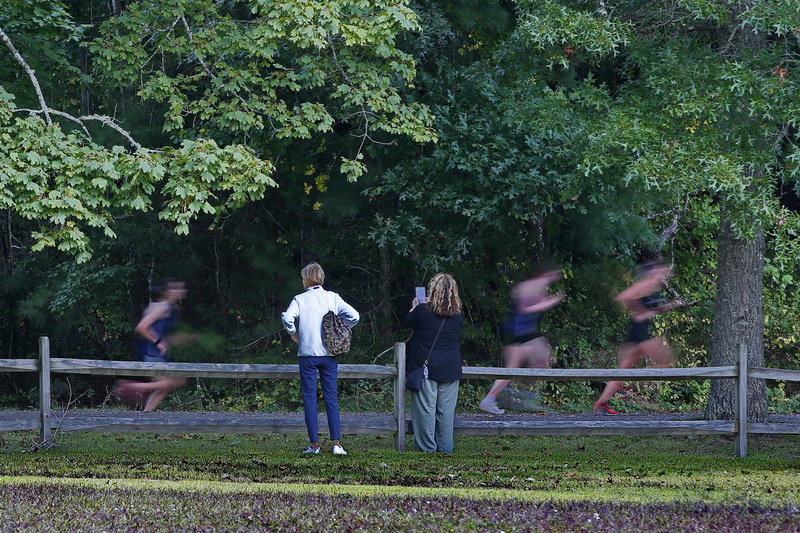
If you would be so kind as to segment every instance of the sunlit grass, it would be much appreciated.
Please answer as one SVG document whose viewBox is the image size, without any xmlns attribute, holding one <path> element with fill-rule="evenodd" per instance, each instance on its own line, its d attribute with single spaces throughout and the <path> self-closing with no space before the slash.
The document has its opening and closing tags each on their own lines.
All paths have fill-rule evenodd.
<svg viewBox="0 0 800 533">
<path fill-rule="evenodd" d="M 789 502 L 766 505 L 750 501 L 724 504 L 714 501 L 705 502 L 687 498 L 676 498 L 671 501 L 645 503 L 622 500 L 588 498 L 581 494 L 554 493 L 544 497 L 533 492 L 499 490 L 284 484 L 268 484 L 235 482 L 96 479 L 25 478 L 0 478 L 4 504 L 0 509 L 0 531 L 176 531 L 471 531 L 612 531 L 633 532 L 664 531 L 794 531 L 800 518 L 796 505 Z"/>
<path fill-rule="evenodd" d="M 35 440 L 35 433 L 6 433 L 0 451 L 0 473 L 6 484 L 16 479 L 39 480 L 53 479 L 104 480 L 113 483 L 182 483 L 181 490 L 219 490 L 220 485 L 235 491 L 261 490 L 266 486 L 301 492 L 311 486 L 315 492 L 332 487 L 351 495 L 448 495 L 471 498 L 513 498 L 554 501 L 584 500 L 651 503 L 681 500 L 732 503 L 750 502 L 778 506 L 795 500 L 800 484 L 799 438 L 791 436 L 752 438 L 748 459 L 735 458 L 730 438 L 705 436 L 639 437 L 528 437 L 508 436 L 486 437 L 458 437 L 454 454 L 438 455 L 394 451 L 391 436 L 345 436 L 348 457 L 332 456 L 329 443 L 322 443 L 326 453 L 311 457 L 298 453 L 306 443 L 301 435 L 176 435 L 88 433 L 67 433 L 59 444 L 47 452 L 25 453 L 26 446 Z"/>
<path fill-rule="evenodd" d="M 615 531 L 796 531 L 800 469 L 797 451 L 800 437 L 753 437 L 748 459 L 735 458 L 730 437 L 518 437 L 457 437 L 455 453 L 442 455 L 395 451 L 390 436 L 347 435 L 343 440 L 349 456 L 332 456 L 329 442 L 322 443 L 326 453 L 311 456 L 298 453 L 306 445 L 303 436 L 292 435 L 64 433 L 56 435 L 56 446 L 46 451 L 31 451 L 38 437 L 35 432 L 8 432 L 0 436 L 0 531 L 163 531 L 186 530 L 243 531 Z"/>
</svg>

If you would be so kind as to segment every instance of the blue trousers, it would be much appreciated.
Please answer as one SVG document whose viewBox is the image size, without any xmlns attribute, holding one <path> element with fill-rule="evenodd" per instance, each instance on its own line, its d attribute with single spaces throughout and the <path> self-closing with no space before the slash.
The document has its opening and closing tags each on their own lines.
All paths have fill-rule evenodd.
<svg viewBox="0 0 800 533">
<path fill-rule="evenodd" d="M 304 408 L 305 421 L 310 443 L 318 442 L 318 411 L 317 388 L 317 372 L 319 372 L 320 384 L 326 407 L 326 412 L 331 440 L 340 440 L 340 416 L 338 406 L 337 380 L 338 376 L 338 363 L 336 358 L 332 356 L 300 356 L 299 360 L 300 382 Z"/>
<path fill-rule="evenodd" d="M 415 446 L 419 451 L 432 452 L 451 453 L 453 448 L 454 415 L 458 395 L 459 381 L 439 383 L 429 379 L 423 379 L 421 391 L 410 393 L 411 412 Z"/>
</svg>

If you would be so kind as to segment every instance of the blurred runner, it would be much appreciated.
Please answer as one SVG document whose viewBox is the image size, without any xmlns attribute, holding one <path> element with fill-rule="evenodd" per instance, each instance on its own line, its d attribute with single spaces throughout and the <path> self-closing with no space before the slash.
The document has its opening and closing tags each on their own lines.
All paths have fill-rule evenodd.
<svg viewBox="0 0 800 533">
<path fill-rule="evenodd" d="M 184 342 L 193 336 L 176 337 L 174 332 L 179 316 L 178 304 L 186 295 L 185 282 L 174 280 L 166 280 L 153 286 L 150 289 L 152 301 L 144 311 L 141 319 L 134 330 L 140 337 L 137 346 L 137 352 L 142 362 L 174 362 L 167 352 L 172 344 Z M 114 388 L 121 397 L 134 397 L 147 394 L 144 411 L 153 411 L 170 392 L 184 385 L 187 381 L 185 377 L 163 376 L 155 376 L 151 382 L 119 381 Z"/>
<path fill-rule="evenodd" d="M 674 365 L 674 354 L 663 336 L 649 337 L 649 331 L 652 317 L 686 304 L 681 300 L 667 301 L 661 292 L 667 279 L 671 276 L 671 267 L 661 262 L 648 262 L 641 266 L 637 281 L 617 296 L 615 300 L 622 305 L 630 318 L 630 324 L 627 342 L 621 349 L 619 355 L 619 368 L 632 368 L 646 357 L 654 362 L 653 368 L 667 368 Z M 609 381 L 592 409 L 598 413 L 614 415 L 619 413 L 609 407 L 608 402 L 622 385 L 622 381 Z"/>
<path fill-rule="evenodd" d="M 552 262 L 541 262 L 533 267 L 532 278 L 518 284 L 513 289 L 506 334 L 511 342 L 503 348 L 504 359 L 506 368 L 546 368 L 552 365 L 552 351 L 545 338 L 537 333 L 543 312 L 555 306 L 565 298 L 563 292 L 551 295 L 547 292 L 550 284 L 560 279 L 562 275 L 560 267 Z M 497 406 L 497 396 L 510 384 L 512 380 L 496 380 L 484 399 L 479 404 L 479 409 L 492 414 L 505 414 L 504 410 Z"/>
</svg>

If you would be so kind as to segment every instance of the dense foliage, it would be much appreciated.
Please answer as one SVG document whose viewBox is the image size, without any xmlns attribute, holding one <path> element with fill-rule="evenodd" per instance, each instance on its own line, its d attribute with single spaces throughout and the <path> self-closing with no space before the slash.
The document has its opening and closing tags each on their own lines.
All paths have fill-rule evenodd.
<svg viewBox="0 0 800 533">
<path fill-rule="evenodd" d="M 659 253 L 677 267 L 671 288 L 693 306 L 660 319 L 684 366 L 709 363 L 717 288 L 740 281 L 736 276 L 716 277 L 720 240 L 745 240 L 763 234 L 765 364 L 797 367 L 794 328 L 800 303 L 795 288 L 800 257 L 793 244 L 800 225 L 795 185 L 800 169 L 798 151 L 800 20 L 793 1 L 664 0 L 659 2 L 486 0 L 199 1 L 1 0 L 0 5 L 0 203 L 7 213 L 0 223 L 0 349 L 5 357 L 35 357 L 36 336 L 49 335 L 56 354 L 114 359 L 130 357 L 131 329 L 146 302 L 147 280 L 166 275 L 187 279 L 191 291 L 184 305 L 184 325 L 205 335 L 177 357 L 189 361 L 280 362 L 292 360 L 294 347 L 280 330 L 279 315 L 300 287 L 298 271 L 307 261 L 320 260 L 328 275 L 327 284 L 363 312 L 350 361 L 369 362 L 407 334 L 398 325 L 417 286 L 442 269 L 459 279 L 465 306 L 464 354 L 467 364 L 500 364 L 501 329 L 509 290 L 538 259 L 554 258 L 564 266 L 566 302 L 548 314 L 543 325 L 560 366 L 611 366 L 626 322 L 610 298 L 626 284 L 636 258 Z M 1 376 L 2 402 L 26 405 L 24 377 Z M 585 384 L 566 384 L 548 392 L 557 404 L 592 393 Z M 669 392 L 695 405 L 708 394 L 707 386 Z M 89 380 L 79 386 L 103 390 L 108 380 Z M 260 393 L 261 384 L 246 384 L 241 394 Z"/>
</svg>

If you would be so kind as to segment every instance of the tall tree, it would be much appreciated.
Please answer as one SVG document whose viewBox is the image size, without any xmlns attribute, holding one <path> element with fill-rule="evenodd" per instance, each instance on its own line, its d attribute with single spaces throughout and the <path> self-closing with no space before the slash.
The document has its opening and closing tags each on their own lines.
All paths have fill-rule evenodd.
<svg viewBox="0 0 800 533">
<path fill-rule="evenodd" d="M 41 231 L 36 233 L 37 247 L 54 246 L 77 253 L 81 261 L 90 254 L 85 228 L 100 227 L 110 236 L 115 212 L 153 209 L 154 202 L 160 202 L 159 217 L 175 222 L 176 232 L 187 233 L 190 222 L 203 213 L 221 215 L 263 196 L 268 187 L 277 185 L 271 177 L 286 142 L 332 131 L 337 123 L 359 139 L 339 157 L 342 172 L 353 179 L 364 172 L 362 147 L 371 141 L 390 142 L 395 135 L 408 135 L 419 141 L 433 140 L 426 108 L 402 101 L 396 90 L 414 76 L 414 61 L 395 47 L 396 34 L 416 28 L 414 14 L 403 0 L 380 2 L 349 0 L 318 2 L 290 1 L 278 3 L 254 0 L 244 5 L 205 1 L 176 0 L 132 3 L 117 13 L 122 4 L 113 3 L 114 15 L 100 26 L 100 34 L 89 47 L 99 98 L 95 105 L 109 109 L 108 115 L 85 114 L 53 106 L 40 88 L 50 72 L 33 69 L 28 59 L 42 50 L 30 36 L 45 27 L 57 27 L 68 40 L 78 41 L 87 33 L 60 2 L 13 2 L 0 18 L 0 37 L 17 74 L 24 75 L 37 98 L 29 99 L 16 83 L 12 94 L 0 84 L 0 133 L 8 139 L 0 150 L 2 168 L 0 203 L 22 217 L 43 222 Z M 121 102 L 120 116 L 130 119 L 136 115 L 127 111 L 144 101 L 158 104 L 163 115 L 156 121 L 174 141 L 168 147 L 147 147 L 130 133 L 135 125 L 123 128 L 110 106 Z M 111 129 L 123 137 L 100 136 L 104 142 L 94 142 L 95 123 Z M 77 87 L 81 73 L 73 66 L 69 70 Z M 18 49 L 14 40 L 30 45 L 30 49 Z M 68 58 L 61 54 L 60 64 L 70 68 Z M 62 98 L 65 107 L 77 99 Z"/>
<path fill-rule="evenodd" d="M 439 118 L 439 146 L 387 172 L 374 193 L 397 193 L 396 212 L 378 219 L 373 238 L 403 253 L 414 253 L 435 263 L 464 267 L 473 253 L 476 260 L 512 255 L 507 248 L 492 254 L 493 245 L 528 243 L 545 235 L 528 232 L 535 226 L 557 228 L 563 253 L 570 257 L 582 251 L 633 255 L 642 251 L 663 251 L 677 232 L 685 209 L 697 206 L 717 215 L 717 294 L 710 351 L 712 364 L 731 364 L 738 343 L 747 344 L 751 365 L 763 365 L 762 269 L 765 245 L 764 232 L 778 220 L 796 220 L 796 215 L 784 211 L 774 193 L 776 179 L 792 183 L 797 177 L 797 112 L 800 101 L 796 85 L 800 15 L 791 1 L 666 0 L 661 2 L 518 0 L 516 30 L 472 64 L 458 70 L 439 69 L 436 80 L 424 80 L 429 100 Z M 733 406 L 731 383 L 715 382 L 708 417 L 731 418 Z M 763 383 L 750 382 L 750 418 L 761 421 L 767 414 Z M 480 238 L 482 230 L 507 237 L 501 244 Z"/>
<path fill-rule="evenodd" d="M 712 330 L 711 361 L 713 365 L 737 364 L 737 346 L 742 345 L 747 349 L 749 366 L 764 367 L 763 310 L 763 272 L 765 245 L 764 227 L 772 221 L 750 216 L 750 235 L 735 232 L 729 211 L 736 205 L 729 205 L 723 197 L 718 238 L 718 258 L 716 311 Z M 781 20 L 781 13 L 772 9 L 788 7 L 769 2 L 751 1 L 720 5 L 728 8 L 727 16 L 719 19 L 728 23 L 721 27 L 719 43 L 721 54 L 732 60 L 749 62 L 771 56 L 763 53 L 767 47 L 766 31 L 768 26 L 775 24 L 779 27 L 791 20 Z M 731 380 L 713 381 L 705 416 L 710 419 L 734 419 L 737 407 L 735 385 Z M 750 379 L 747 387 L 748 419 L 754 422 L 765 422 L 768 414 L 765 381 Z M 743 172 L 749 188 L 756 186 L 767 188 L 772 180 L 763 178 L 770 175 L 767 162 L 746 160 Z M 736 118 L 755 125 L 769 119 L 762 109 L 750 105 L 746 98 L 742 98 L 738 109 L 731 114 Z M 766 140 L 776 143 L 783 142 L 785 125 L 772 123 L 772 127 L 781 133 L 771 135 L 765 130 Z M 756 144 L 762 149 L 770 149 L 763 141 Z M 756 19 L 765 15 L 766 27 Z M 760 66 L 769 70 L 770 64 L 765 62 Z M 760 94 L 769 99 L 763 88 Z M 785 31 L 779 37 L 787 37 Z"/>
<path fill-rule="evenodd" d="M 774 193 L 776 180 L 795 181 L 798 134 L 794 126 L 800 101 L 796 85 L 800 13 L 792 1 L 761 1 L 669 0 L 662 2 L 520 2 L 526 20 L 535 22 L 526 28 L 534 46 L 550 57 L 555 69 L 574 67 L 580 51 L 590 49 L 591 44 L 575 25 L 605 24 L 621 29 L 620 52 L 602 71 L 590 67 L 570 96 L 574 102 L 596 117 L 588 131 L 588 145 L 578 170 L 589 179 L 604 181 L 621 177 L 625 186 L 652 207 L 642 213 L 659 220 L 658 212 L 680 211 L 687 197 L 709 195 L 719 207 L 717 294 L 711 350 L 711 364 L 731 364 L 737 343 L 747 344 L 751 364 L 763 365 L 762 272 L 765 230 L 777 219 L 795 216 L 782 210 Z M 707 414 L 711 418 L 731 418 L 733 413 L 732 386 L 715 382 Z M 767 415 L 763 383 L 750 382 L 750 419 L 761 420 Z"/>
</svg>

